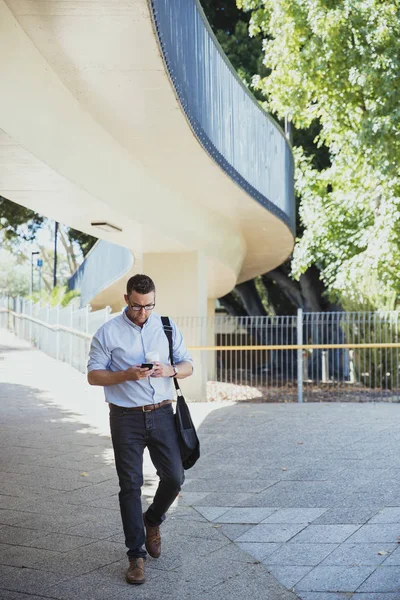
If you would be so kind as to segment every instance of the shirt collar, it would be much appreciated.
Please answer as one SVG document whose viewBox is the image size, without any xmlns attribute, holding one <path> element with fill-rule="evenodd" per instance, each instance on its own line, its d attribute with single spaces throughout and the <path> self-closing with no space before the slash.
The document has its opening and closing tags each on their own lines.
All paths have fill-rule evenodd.
<svg viewBox="0 0 400 600">
<path fill-rule="evenodd" d="M 137 330 L 140 331 L 143 329 L 148 327 L 150 320 L 152 317 L 152 312 L 149 316 L 143 326 L 144 327 L 141 327 L 133 323 L 129 318 L 126 313 L 127 313 L 128 307 L 127 307 L 123 310 L 122 315 L 124 320 L 131 326 Z"/>
</svg>

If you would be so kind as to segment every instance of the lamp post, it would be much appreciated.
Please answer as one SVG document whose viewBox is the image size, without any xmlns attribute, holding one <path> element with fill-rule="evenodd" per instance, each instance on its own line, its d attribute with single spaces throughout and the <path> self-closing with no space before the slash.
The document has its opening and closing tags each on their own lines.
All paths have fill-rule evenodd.
<svg viewBox="0 0 400 600">
<path fill-rule="evenodd" d="M 59 225 L 57 221 L 55 221 L 54 240 L 54 256 L 53 277 L 53 287 L 56 287 L 57 283 L 57 249 L 58 231 Z"/>
<path fill-rule="evenodd" d="M 33 292 L 33 256 L 41 253 L 38 251 L 32 251 L 31 254 L 31 271 L 30 290 L 30 296 L 32 296 Z"/>
<path fill-rule="evenodd" d="M 38 258 L 37 261 L 37 265 L 39 273 L 38 290 L 40 295 L 41 293 L 42 274 L 43 260 Z"/>
</svg>

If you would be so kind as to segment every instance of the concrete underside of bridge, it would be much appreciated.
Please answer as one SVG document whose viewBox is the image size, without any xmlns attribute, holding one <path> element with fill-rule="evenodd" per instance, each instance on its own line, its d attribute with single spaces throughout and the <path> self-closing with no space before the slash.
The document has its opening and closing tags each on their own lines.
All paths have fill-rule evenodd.
<svg viewBox="0 0 400 600">
<path fill-rule="evenodd" d="M 133 250 L 137 272 L 144 271 L 155 278 L 163 310 L 176 314 L 176 300 L 181 303 L 181 315 L 207 315 L 208 300 L 226 294 L 235 284 L 272 269 L 286 259 L 293 246 L 293 234 L 285 223 L 244 192 L 207 154 L 191 130 L 167 73 L 154 30 L 150 9 L 146 0 L 130 2 L 120 0 L 64 1 L 0 0 L 0 194 L 53 219 Z M 95 221 L 106 221 L 120 228 L 121 232 L 103 232 L 90 225 Z"/>
</svg>

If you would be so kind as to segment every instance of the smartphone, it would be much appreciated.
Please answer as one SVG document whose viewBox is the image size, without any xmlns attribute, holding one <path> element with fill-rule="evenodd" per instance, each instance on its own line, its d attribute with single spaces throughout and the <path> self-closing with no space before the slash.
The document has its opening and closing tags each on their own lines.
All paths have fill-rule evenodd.
<svg viewBox="0 0 400 600">
<path fill-rule="evenodd" d="M 151 363 L 142 363 L 141 366 L 141 368 L 145 368 L 149 370 L 153 369 L 153 364 Z"/>
</svg>

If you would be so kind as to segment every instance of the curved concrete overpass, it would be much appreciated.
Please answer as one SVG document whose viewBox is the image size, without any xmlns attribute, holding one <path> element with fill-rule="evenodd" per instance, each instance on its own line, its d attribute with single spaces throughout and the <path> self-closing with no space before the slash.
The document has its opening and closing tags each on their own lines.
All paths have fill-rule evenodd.
<svg viewBox="0 0 400 600">
<path fill-rule="evenodd" d="M 126 282 L 136 272 L 134 257 L 129 249 L 99 239 L 89 252 L 80 266 L 69 280 L 68 284 L 70 289 L 80 290 L 80 297 L 81 307 L 90 304 L 93 310 L 98 310 L 108 305 L 115 312 L 119 312 L 125 304 L 124 297 L 126 290 Z"/>
<path fill-rule="evenodd" d="M 33 2 L 29 0 L 0 0 L 0 78 L 3 92 L 0 96 L 0 193 L 47 216 L 132 250 L 136 266 L 155 276 L 165 309 L 174 314 L 183 279 L 192 292 L 179 299 L 182 314 L 207 314 L 207 300 L 228 293 L 234 285 L 279 265 L 292 252 L 294 224 L 293 172 L 292 153 L 282 132 L 247 92 L 227 62 L 208 25 L 197 0 L 75 1 Z M 110 223 L 123 230 L 105 233 L 90 224 L 96 220 Z"/>
</svg>

